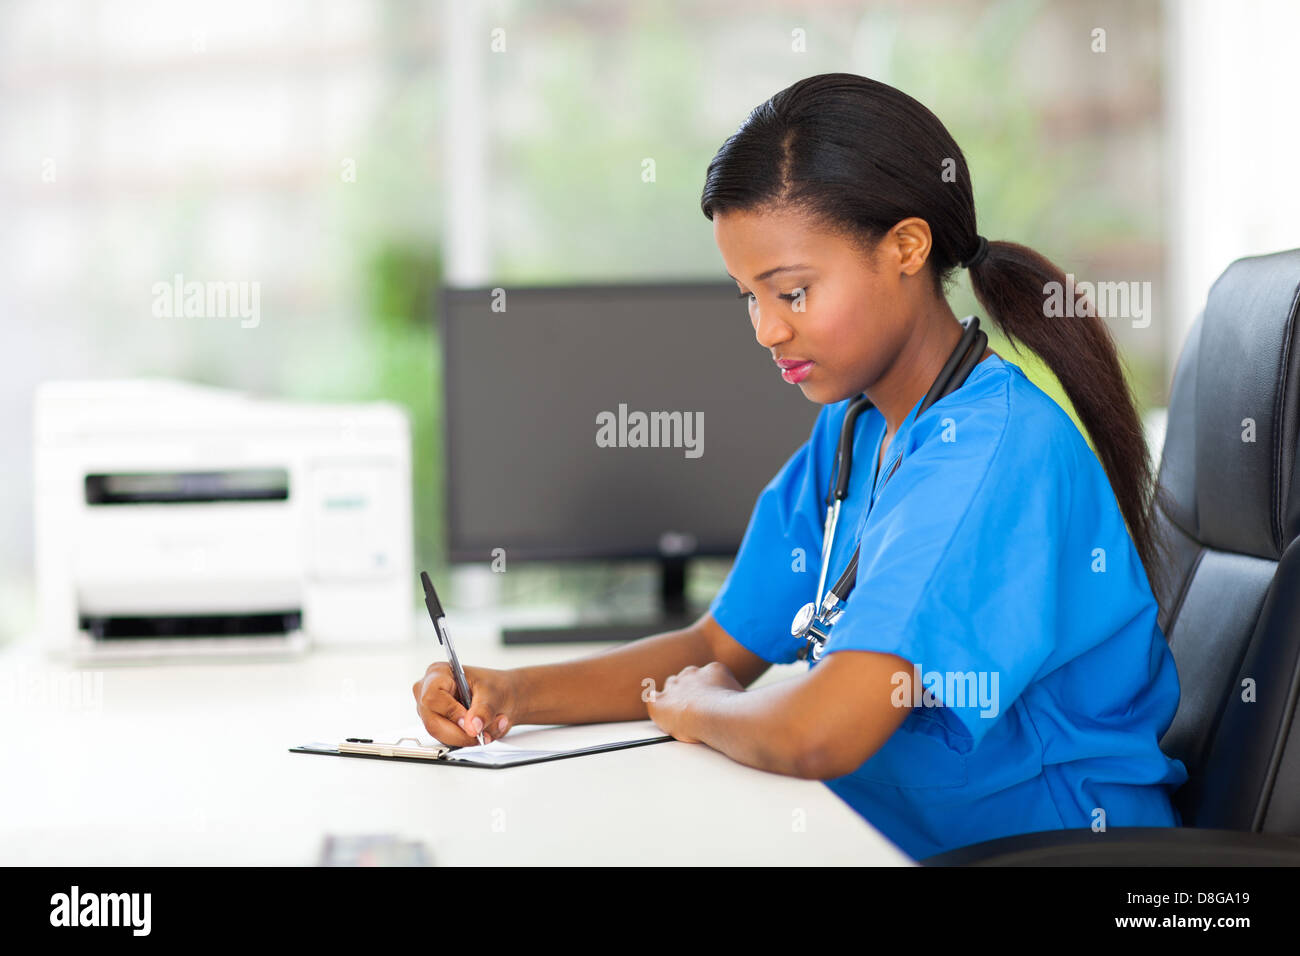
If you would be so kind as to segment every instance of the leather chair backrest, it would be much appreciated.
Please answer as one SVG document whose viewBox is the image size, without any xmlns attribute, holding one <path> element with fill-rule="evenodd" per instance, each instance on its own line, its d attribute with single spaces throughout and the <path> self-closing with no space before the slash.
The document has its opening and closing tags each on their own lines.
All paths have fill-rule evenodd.
<svg viewBox="0 0 1300 956">
<path fill-rule="evenodd" d="M 1175 656 L 1181 687 L 1180 706 L 1161 742 L 1164 751 L 1186 763 L 1190 781 L 1174 796 L 1186 826 L 1300 834 L 1300 728 L 1294 727 L 1300 677 L 1300 478 L 1294 465 L 1300 424 L 1300 335 L 1296 316 L 1300 297 L 1300 249 L 1234 261 L 1217 281 L 1182 350 L 1172 389 L 1158 481 L 1157 526 L 1169 548 L 1159 622 Z"/>
</svg>

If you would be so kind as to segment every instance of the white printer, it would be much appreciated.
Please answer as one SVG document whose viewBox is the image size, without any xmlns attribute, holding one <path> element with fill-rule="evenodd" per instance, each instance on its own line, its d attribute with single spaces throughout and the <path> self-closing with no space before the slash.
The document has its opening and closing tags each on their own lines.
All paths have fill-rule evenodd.
<svg viewBox="0 0 1300 956">
<path fill-rule="evenodd" d="M 414 623 L 409 422 L 402 408 L 388 403 L 322 404 L 267 399 L 173 380 L 48 382 L 37 388 L 35 407 L 35 540 L 39 627 L 51 649 L 82 660 L 298 652 L 312 643 L 390 642 L 411 639 Z"/>
</svg>

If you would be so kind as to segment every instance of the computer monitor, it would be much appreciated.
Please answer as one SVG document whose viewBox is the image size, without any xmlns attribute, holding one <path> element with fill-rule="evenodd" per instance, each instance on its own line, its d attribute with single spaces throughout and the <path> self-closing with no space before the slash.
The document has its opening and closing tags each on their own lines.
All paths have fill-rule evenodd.
<svg viewBox="0 0 1300 956">
<path fill-rule="evenodd" d="M 691 618 L 684 601 L 686 561 L 693 556 L 735 556 L 758 493 L 809 435 L 819 408 L 781 378 L 770 353 L 756 342 L 746 305 L 730 282 L 465 288 L 444 289 L 441 315 L 448 554 L 453 562 L 529 561 L 658 559 L 661 567 L 661 618 L 622 628 L 628 636 L 666 630 Z M 543 629 L 506 634 L 506 641 L 605 639 L 616 632 L 604 626 L 553 634 Z"/>
</svg>

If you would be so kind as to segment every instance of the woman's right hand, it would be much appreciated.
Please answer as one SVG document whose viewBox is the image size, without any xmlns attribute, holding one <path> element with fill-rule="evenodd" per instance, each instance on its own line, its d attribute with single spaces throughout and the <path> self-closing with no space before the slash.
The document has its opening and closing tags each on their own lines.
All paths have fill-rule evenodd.
<svg viewBox="0 0 1300 956">
<path fill-rule="evenodd" d="M 430 664 L 424 676 L 413 685 L 418 714 L 426 730 L 441 743 L 456 746 L 478 745 L 477 732 L 482 731 L 485 743 L 503 737 L 514 724 L 518 712 L 516 682 L 511 671 L 474 667 L 463 668 L 472 698 L 468 709 L 456 699 L 455 681 L 449 662 L 441 661 Z"/>
</svg>

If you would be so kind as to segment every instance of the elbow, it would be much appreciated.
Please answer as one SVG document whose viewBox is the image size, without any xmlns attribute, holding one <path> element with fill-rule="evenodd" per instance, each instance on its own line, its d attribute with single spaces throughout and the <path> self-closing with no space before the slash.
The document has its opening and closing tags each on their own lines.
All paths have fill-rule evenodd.
<svg viewBox="0 0 1300 956">
<path fill-rule="evenodd" d="M 799 734 L 798 746 L 790 762 L 792 768 L 791 775 L 804 779 L 817 780 L 830 780 L 852 772 L 859 764 L 848 765 L 842 746 L 836 746 L 834 741 L 822 734 L 814 733 Z"/>
</svg>

